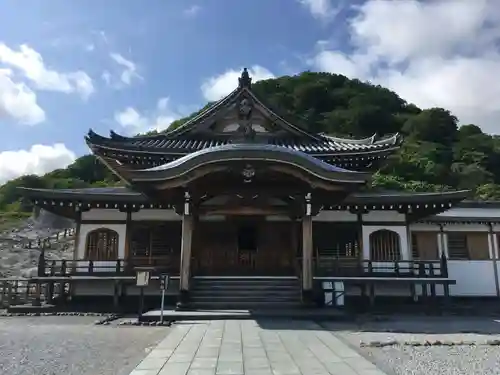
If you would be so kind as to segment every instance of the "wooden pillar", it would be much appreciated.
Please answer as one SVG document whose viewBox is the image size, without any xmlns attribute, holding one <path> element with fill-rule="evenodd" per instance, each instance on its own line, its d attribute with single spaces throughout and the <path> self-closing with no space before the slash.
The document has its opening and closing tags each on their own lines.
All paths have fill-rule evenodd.
<svg viewBox="0 0 500 375">
<path fill-rule="evenodd" d="M 181 263 L 180 284 L 181 290 L 189 290 L 190 265 L 191 255 L 192 232 L 193 228 L 193 217 L 190 215 L 183 215 L 182 222 L 182 230 L 181 253 Z"/>
<path fill-rule="evenodd" d="M 189 294 L 190 268 L 193 225 L 193 218 L 190 205 L 190 197 L 187 192 L 185 195 L 184 209 L 182 219 L 182 231 L 181 248 L 180 271 L 180 282 L 179 286 L 180 290 L 180 297 L 179 306 L 187 303 Z"/>
<path fill-rule="evenodd" d="M 313 238 L 312 225 L 313 225 L 311 212 L 310 193 L 306 197 L 306 210 L 305 215 L 302 219 L 302 292 L 303 302 L 307 303 L 311 303 L 313 298 Z"/>
<path fill-rule="evenodd" d="M 76 220 L 75 218 L 76 224 L 76 229 L 74 233 L 74 251 L 73 258 L 75 264 L 79 257 L 78 256 L 80 244 L 80 240 L 81 220 L 81 211 L 76 212 Z M 78 265 L 74 264 L 73 266 L 74 268 Z"/>
<path fill-rule="evenodd" d="M 312 235 L 312 216 L 305 216 L 302 220 L 303 243 L 302 266 L 302 278 L 303 290 L 312 290 L 312 282 L 313 278 L 312 271 L 313 240 Z"/>
<path fill-rule="evenodd" d="M 130 251 L 130 246 L 132 230 L 132 213 L 129 209 L 126 214 L 126 230 L 125 239 L 124 250 L 125 268 L 131 256 Z"/>
</svg>

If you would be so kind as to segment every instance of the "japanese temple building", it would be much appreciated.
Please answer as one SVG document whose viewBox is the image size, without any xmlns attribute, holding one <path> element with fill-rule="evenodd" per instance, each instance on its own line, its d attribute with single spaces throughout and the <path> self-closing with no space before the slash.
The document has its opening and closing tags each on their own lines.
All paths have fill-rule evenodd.
<svg viewBox="0 0 500 375">
<path fill-rule="evenodd" d="M 113 132 L 107 138 L 90 131 L 85 139 L 93 154 L 122 180 L 127 187 L 46 190 L 42 189 L 22 189 L 24 195 L 41 208 L 75 220 L 77 224 L 74 259 L 65 263 L 41 263 L 39 277 L 50 275 L 81 276 L 71 287 L 72 297 L 114 295 L 119 293 L 121 298 L 139 293 L 133 277 L 136 267 L 151 267 L 153 275 L 168 273 L 171 277 L 168 294 L 178 296 L 180 301 L 201 306 L 245 302 L 249 305 L 306 304 L 324 295 L 323 289 L 333 289 L 345 296 L 364 294 L 369 287 L 370 294 L 417 297 L 429 294 L 460 296 L 500 296 L 497 262 L 500 227 L 500 203 L 464 201 L 467 191 L 432 193 L 384 192 L 367 189 L 371 175 L 401 144 L 403 138 L 399 134 L 361 139 L 346 139 L 311 133 L 273 110 L 254 94 L 250 78 L 245 68 L 235 90 L 176 129 L 160 134 L 126 138 Z M 146 293 L 156 295 L 160 290 L 153 280 Z"/>
</svg>

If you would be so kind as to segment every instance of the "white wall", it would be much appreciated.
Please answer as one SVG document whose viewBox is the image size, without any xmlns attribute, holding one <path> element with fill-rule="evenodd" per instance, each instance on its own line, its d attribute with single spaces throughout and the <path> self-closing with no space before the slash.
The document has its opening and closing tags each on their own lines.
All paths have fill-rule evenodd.
<svg viewBox="0 0 500 375">
<path fill-rule="evenodd" d="M 405 214 L 402 214 L 395 211 L 375 210 L 377 211 L 371 211 L 367 213 L 362 215 L 362 222 L 399 222 L 404 223 L 406 219 Z M 321 211 L 317 216 L 313 217 L 313 221 L 328 222 L 357 222 L 357 215 L 346 211 Z"/>
<path fill-rule="evenodd" d="M 456 208 L 452 208 L 444 212 L 437 215 L 439 217 L 451 217 L 455 218 L 460 217 L 469 218 L 473 217 L 478 218 L 500 218 L 500 209 L 496 208 L 464 208 L 458 207 Z"/>
<path fill-rule="evenodd" d="M 405 223 L 406 218 L 405 214 L 398 213 L 397 211 L 371 211 L 366 214 L 363 214 L 362 217 L 363 222 L 398 222 Z"/>
<path fill-rule="evenodd" d="M 455 296 L 497 296 L 494 269 L 494 264 L 492 260 L 472 261 L 448 260 L 448 271 L 450 279 L 456 280 L 456 285 L 450 285 L 450 295 Z"/>
<path fill-rule="evenodd" d="M 357 222 L 357 215 L 349 212 L 343 211 L 321 211 L 318 215 L 312 218 L 313 221 L 326 222 Z"/>
<path fill-rule="evenodd" d="M 108 220 L 112 221 L 121 220 L 126 220 L 127 215 L 126 212 L 121 212 L 117 209 L 92 209 L 83 213 L 82 211 L 81 218 L 83 221 L 88 220 Z"/>
<path fill-rule="evenodd" d="M 134 221 L 180 221 L 182 216 L 177 215 L 174 210 L 170 209 L 141 209 L 140 211 L 131 213 L 131 220 Z"/>
</svg>

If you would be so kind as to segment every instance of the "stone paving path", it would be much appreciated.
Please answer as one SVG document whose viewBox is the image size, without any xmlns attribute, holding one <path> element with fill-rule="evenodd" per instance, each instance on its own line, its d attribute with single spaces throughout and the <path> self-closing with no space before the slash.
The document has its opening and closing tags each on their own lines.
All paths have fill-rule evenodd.
<svg viewBox="0 0 500 375">
<path fill-rule="evenodd" d="M 308 321 L 287 321 L 219 320 L 215 321 L 194 322 L 176 325 L 169 335 L 142 361 L 130 375 L 303 375 L 386 375 L 382 371 L 343 343 L 329 332 L 323 330 L 315 323 Z"/>
</svg>

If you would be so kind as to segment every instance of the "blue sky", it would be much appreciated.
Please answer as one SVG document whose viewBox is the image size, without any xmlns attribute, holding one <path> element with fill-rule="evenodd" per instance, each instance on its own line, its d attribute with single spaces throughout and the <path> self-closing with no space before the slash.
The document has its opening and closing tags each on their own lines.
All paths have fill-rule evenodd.
<svg viewBox="0 0 500 375">
<path fill-rule="evenodd" d="M 0 181 L 25 173 L 40 173 L 69 163 L 77 156 L 88 152 L 83 137 L 89 128 L 106 135 L 111 128 L 124 135 L 154 128 L 164 128 L 170 121 L 188 114 L 206 103 L 223 95 L 234 87 L 238 71 L 245 66 L 250 68 L 255 80 L 310 70 L 333 72 L 382 84 L 393 89 L 406 99 L 423 107 L 442 106 L 451 109 L 465 122 L 473 122 L 494 133 L 498 111 L 494 105 L 485 105 L 500 99 L 500 87 L 485 91 L 480 84 L 487 81 L 491 87 L 491 75 L 500 69 L 498 50 L 492 43 L 500 36 L 487 31 L 487 24 L 500 25 L 500 13 L 492 0 L 426 2 L 406 0 L 393 1 L 385 0 L 350 1 L 344 0 L 150 0 L 146 1 L 120 0 L 95 1 L 81 0 L 3 0 L 0 5 L 0 125 L 4 131 L 0 141 Z M 447 25 L 449 14 L 454 14 L 461 23 Z M 476 72 L 472 81 L 467 79 L 465 72 Z M 457 93 L 465 90 L 469 95 Z"/>
</svg>

